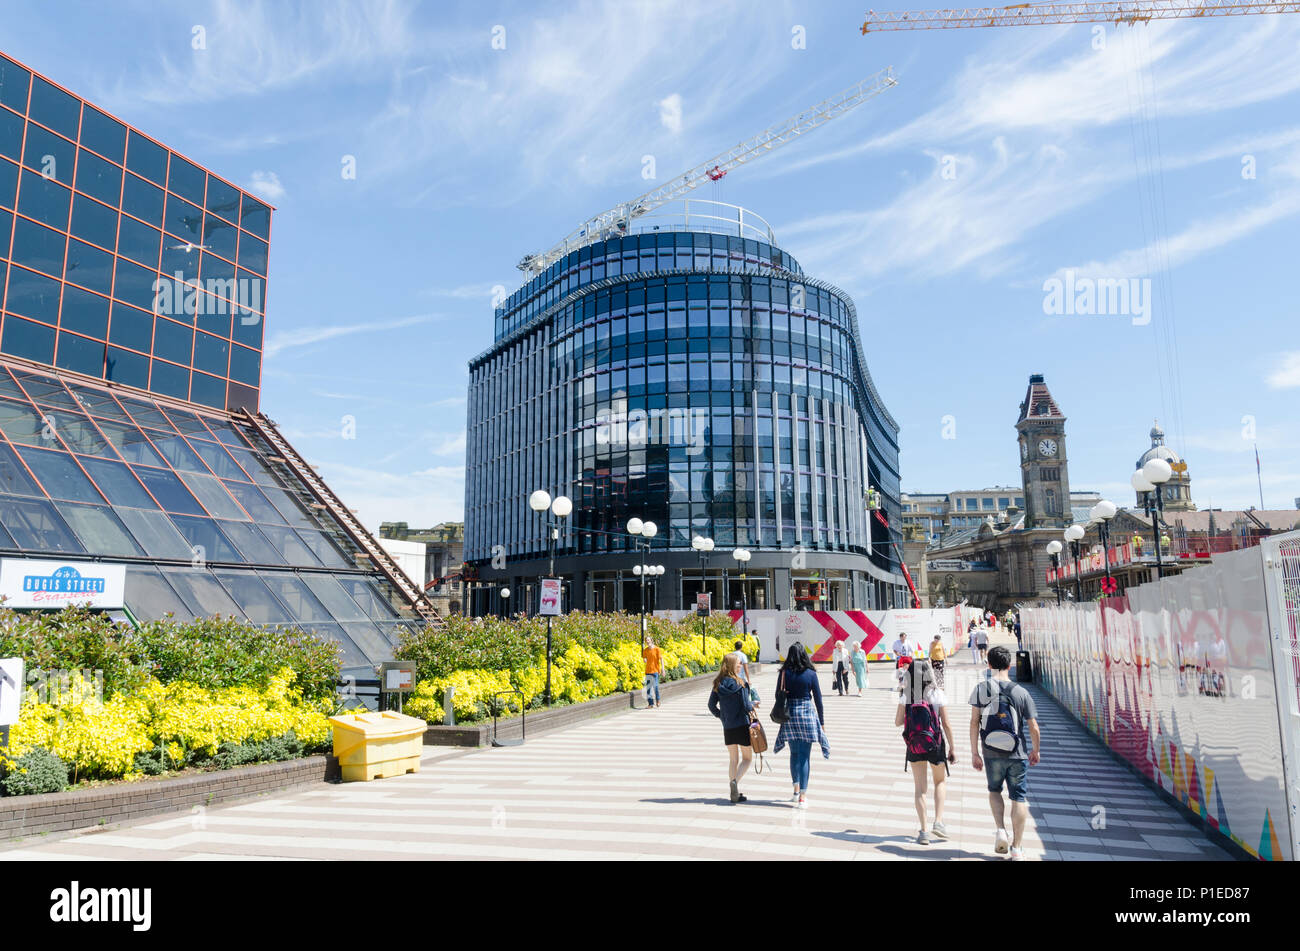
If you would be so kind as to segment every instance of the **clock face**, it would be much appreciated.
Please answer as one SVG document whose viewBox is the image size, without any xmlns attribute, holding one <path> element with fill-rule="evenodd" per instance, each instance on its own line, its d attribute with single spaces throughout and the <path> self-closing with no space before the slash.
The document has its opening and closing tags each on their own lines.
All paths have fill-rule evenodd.
<svg viewBox="0 0 1300 951">
<path fill-rule="evenodd" d="M 1041 455 L 1045 457 L 1050 457 L 1055 455 L 1057 451 L 1057 444 L 1055 440 L 1049 438 L 1041 440 L 1038 446 L 1038 450 Z"/>
</svg>

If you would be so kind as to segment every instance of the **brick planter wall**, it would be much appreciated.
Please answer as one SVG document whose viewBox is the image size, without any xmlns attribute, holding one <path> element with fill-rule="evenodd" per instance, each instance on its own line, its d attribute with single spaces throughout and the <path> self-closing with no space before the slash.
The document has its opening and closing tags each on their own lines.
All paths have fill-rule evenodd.
<svg viewBox="0 0 1300 951">
<path fill-rule="evenodd" d="M 320 755 L 284 762 L 253 765 L 172 778 L 152 779 L 65 792 L 0 798 L 0 842 L 40 833 L 68 831 L 95 827 L 162 813 L 175 812 L 324 782 L 338 774 L 337 764 L 332 757 Z"/>
<path fill-rule="evenodd" d="M 644 690 L 620 693 L 578 704 L 527 713 L 525 726 L 528 736 L 566 727 L 594 718 L 646 707 Z M 492 728 L 491 721 L 453 726 L 431 725 L 424 736 L 424 745 L 470 747 L 490 747 Z M 660 688 L 661 698 L 666 702 L 677 696 L 696 691 L 711 684 L 716 673 L 706 673 L 664 684 Z M 504 739 L 520 736 L 520 717 L 499 720 L 500 737 Z M 756 675 L 763 669 L 758 663 L 750 663 L 751 674 Z"/>
</svg>

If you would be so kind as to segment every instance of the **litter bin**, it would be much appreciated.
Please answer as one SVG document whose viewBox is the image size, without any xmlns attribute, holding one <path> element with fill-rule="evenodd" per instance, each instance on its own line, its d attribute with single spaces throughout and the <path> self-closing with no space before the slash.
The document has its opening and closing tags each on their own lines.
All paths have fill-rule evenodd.
<svg viewBox="0 0 1300 951">
<path fill-rule="evenodd" d="M 421 719 L 390 711 L 380 711 L 357 714 L 344 714 L 329 718 L 333 728 L 333 753 L 340 763 L 343 782 L 366 781 L 417 772 L 427 724 Z"/>
<path fill-rule="evenodd" d="M 1033 682 L 1033 672 L 1030 652 L 1025 650 L 1018 650 L 1015 655 L 1016 676 L 1017 682 Z"/>
</svg>

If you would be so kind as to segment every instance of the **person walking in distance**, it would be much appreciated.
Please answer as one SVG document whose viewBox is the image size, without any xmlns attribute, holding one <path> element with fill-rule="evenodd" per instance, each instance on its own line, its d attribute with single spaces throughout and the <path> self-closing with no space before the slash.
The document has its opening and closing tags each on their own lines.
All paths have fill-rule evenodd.
<svg viewBox="0 0 1300 951">
<path fill-rule="evenodd" d="M 982 664 L 987 662 L 987 656 L 989 640 L 989 631 L 987 627 L 982 626 L 976 629 L 975 636 L 975 644 L 977 652 L 977 661 Z"/>
<path fill-rule="evenodd" d="M 840 696 L 844 696 L 848 689 L 848 677 L 849 655 L 846 640 L 841 640 L 836 642 L 832 657 L 834 676 L 834 685 L 837 692 Z"/>
<path fill-rule="evenodd" d="M 944 686 L 944 675 L 945 663 L 947 655 L 942 642 L 941 634 L 935 634 L 929 649 L 928 656 L 937 687 L 942 690 Z"/>
<path fill-rule="evenodd" d="M 948 764 L 956 761 L 955 742 L 946 709 L 946 696 L 936 682 L 931 664 L 926 658 L 914 661 L 906 671 L 896 714 L 896 725 L 904 728 L 903 737 L 907 748 L 905 769 L 911 764 L 914 787 L 914 802 L 920 825 L 917 841 L 919 845 L 929 845 L 931 835 L 944 840 L 949 836 L 943 822 Z M 927 833 L 927 772 L 932 776 L 934 788 L 934 822 Z"/>
<path fill-rule="evenodd" d="M 868 685 L 868 681 L 866 655 L 861 642 L 854 641 L 851 658 L 857 689 L 857 695 L 861 696 L 863 691 Z"/>
<path fill-rule="evenodd" d="M 788 743 L 790 747 L 790 766 L 793 789 L 791 801 L 798 808 L 806 808 L 812 744 L 817 743 L 820 747 L 824 758 L 829 758 L 830 752 L 828 740 L 823 729 L 824 715 L 821 691 L 816 671 L 801 642 L 795 641 L 789 648 L 778 678 L 778 690 L 785 690 L 787 719 L 781 724 L 773 751 L 778 754 Z"/>
<path fill-rule="evenodd" d="M 748 684 L 750 677 L 748 666 L 748 657 L 744 650 L 744 643 L 738 640 L 734 642 L 734 649 L 732 653 L 737 657 L 744 680 Z"/>
<path fill-rule="evenodd" d="M 1023 859 L 1022 838 L 1028 814 L 1028 768 L 1039 763 L 1040 734 L 1034 700 L 1027 690 L 1009 679 L 1011 656 L 1007 648 L 995 645 L 988 653 L 988 664 L 992 677 L 976 684 L 969 701 L 971 706 L 970 733 L 973 768 L 986 771 L 990 805 L 996 823 L 995 854 L 1007 854 L 1015 862 Z M 1012 833 L 1009 841 L 1005 824 L 1005 806 L 1002 792 L 1004 785 L 1011 800 Z"/>
<path fill-rule="evenodd" d="M 747 684 L 743 682 L 738 659 L 733 652 L 724 656 L 708 700 L 708 710 L 722 720 L 724 744 L 728 750 L 730 799 L 733 804 L 747 801 L 747 797 L 740 793 L 738 784 L 753 762 L 749 726 L 753 707 Z"/>
<path fill-rule="evenodd" d="M 652 636 L 647 635 L 646 646 L 642 651 L 645 664 L 645 692 L 648 708 L 652 709 L 661 704 L 659 684 L 662 672 L 662 657 L 660 649 L 656 646 Z"/>
</svg>

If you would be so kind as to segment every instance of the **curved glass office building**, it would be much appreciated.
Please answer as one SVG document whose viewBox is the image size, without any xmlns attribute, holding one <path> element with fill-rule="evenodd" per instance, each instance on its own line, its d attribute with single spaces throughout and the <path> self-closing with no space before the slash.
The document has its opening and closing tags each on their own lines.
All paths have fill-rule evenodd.
<svg viewBox="0 0 1300 951">
<path fill-rule="evenodd" d="M 908 604 L 895 548 L 899 510 L 898 427 L 872 385 L 859 335 L 855 307 L 845 292 L 806 275 L 796 260 L 778 246 L 765 222 L 743 209 L 694 200 L 678 204 L 679 217 L 591 242 L 560 257 L 496 308 L 494 345 L 470 362 L 466 506 L 466 561 L 480 580 L 470 606 L 477 614 L 534 608 L 536 579 L 547 572 L 548 518 L 529 509 L 528 496 L 538 488 L 573 499 L 573 514 L 559 521 L 555 571 L 567 584 L 566 610 L 639 610 L 640 581 L 631 569 L 642 561 L 624 527 L 632 516 L 655 522 L 659 530 L 646 561 L 667 568 L 646 593 L 652 608 L 689 606 L 700 589 L 712 592 L 714 607 L 733 606 L 744 596 L 750 608 L 864 609 Z M 691 543 L 694 536 L 711 537 L 716 547 L 703 566 Z M 731 551 L 738 546 L 752 551 L 743 582 Z M 868 487 L 881 493 L 879 517 L 864 505 Z"/>
</svg>

